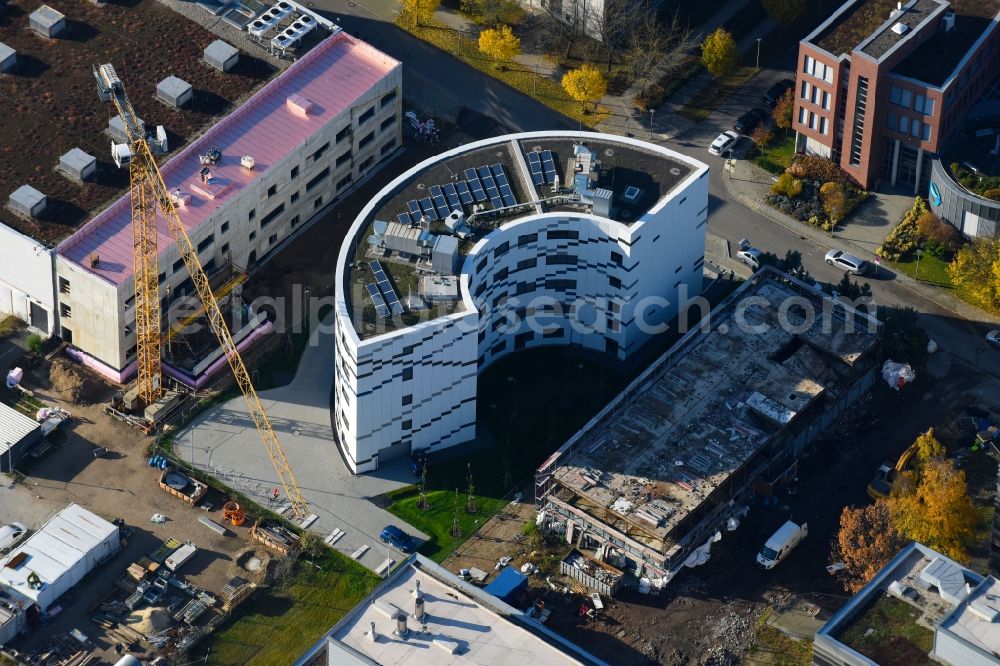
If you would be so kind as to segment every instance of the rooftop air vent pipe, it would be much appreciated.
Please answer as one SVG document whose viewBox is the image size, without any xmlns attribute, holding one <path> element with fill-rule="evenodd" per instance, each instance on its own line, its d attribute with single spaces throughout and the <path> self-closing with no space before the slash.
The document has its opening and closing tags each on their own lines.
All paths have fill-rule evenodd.
<svg viewBox="0 0 1000 666">
<path fill-rule="evenodd" d="M 396 615 L 397 625 L 395 632 L 396 635 L 401 638 L 405 638 L 408 634 L 407 623 L 407 616 L 401 612 Z"/>
<path fill-rule="evenodd" d="M 375 622 L 371 622 L 370 625 L 369 638 L 370 642 L 375 643 L 378 641 L 378 635 L 375 626 Z"/>
<path fill-rule="evenodd" d="M 415 606 L 413 616 L 416 621 L 422 623 L 424 619 L 425 615 L 425 603 L 423 598 L 418 596 L 415 601 Z"/>
</svg>

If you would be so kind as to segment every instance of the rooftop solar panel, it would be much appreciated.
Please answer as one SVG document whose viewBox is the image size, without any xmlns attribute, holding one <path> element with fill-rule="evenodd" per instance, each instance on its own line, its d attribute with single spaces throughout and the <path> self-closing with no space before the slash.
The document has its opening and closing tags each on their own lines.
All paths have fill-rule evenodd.
<svg viewBox="0 0 1000 666">
<path fill-rule="evenodd" d="M 540 163 L 540 158 L 538 153 L 534 151 L 527 152 L 527 157 L 530 165 L 532 165 Z"/>
<path fill-rule="evenodd" d="M 432 201 L 430 197 L 426 197 L 420 200 L 420 206 L 424 215 L 428 217 L 431 220 L 437 220 L 437 214 Z"/>
<path fill-rule="evenodd" d="M 422 217 L 422 212 L 418 203 L 416 200 L 409 200 L 407 204 L 410 214 L 419 220 L 420 217 Z"/>
<path fill-rule="evenodd" d="M 474 182 L 478 182 L 478 175 L 476 170 L 472 168 L 469 168 L 464 171 L 466 178 L 470 183 L 470 187 Z"/>
<path fill-rule="evenodd" d="M 461 204 L 455 185 L 448 183 L 442 186 L 442 188 L 452 210 L 459 209 Z"/>
<path fill-rule="evenodd" d="M 512 192 L 511 188 L 507 185 L 502 185 L 499 189 L 502 198 L 505 206 L 514 206 L 517 202 Z"/>
<path fill-rule="evenodd" d="M 554 168 L 550 170 L 546 170 L 545 175 L 545 179 L 547 183 L 555 183 L 556 177 L 556 172 Z"/>
<path fill-rule="evenodd" d="M 473 203 L 474 199 L 468 185 L 465 181 L 458 181 L 456 184 L 456 188 L 459 197 L 462 204 L 469 204 Z"/>
<path fill-rule="evenodd" d="M 377 316 L 384 318 L 389 316 L 390 312 L 375 283 L 366 285 L 366 289 L 375 306 Z"/>
<path fill-rule="evenodd" d="M 398 216 L 399 223 L 408 226 L 412 224 L 412 221 L 409 213 L 399 213 Z"/>
<path fill-rule="evenodd" d="M 487 197 L 484 190 L 482 186 L 477 177 L 477 179 L 473 181 L 469 180 L 469 186 L 476 201 L 479 202 L 485 201 Z"/>
</svg>

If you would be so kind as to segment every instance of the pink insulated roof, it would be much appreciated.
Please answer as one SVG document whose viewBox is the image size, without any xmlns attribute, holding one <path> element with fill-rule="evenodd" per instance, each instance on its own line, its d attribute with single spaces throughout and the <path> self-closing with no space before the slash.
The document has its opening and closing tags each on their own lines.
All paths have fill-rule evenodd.
<svg viewBox="0 0 1000 666">
<path fill-rule="evenodd" d="M 245 103 L 161 166 L 162 175 L 171 193 L 178 189 L 191 197 L 176 210 L 188 232 L 196 228 L 216 210 L 276 163 L 295 150 L 323 125 L 352 105 L 374 85 L 400 64 L 373 47 L 341 31 L 329 37 L 257 92 Z M 126 194 L 58 246 L 57 253 L 117 286 L 133 275 L 132 231 L 129 198 Z M 221 148 L 222 158 L 212 169 L 212 183 L 201 183 L 199 153 L 206 153 L 214 146 Z M 165 248 L 174 243 L 164 220 L 159 219 L 159 248 Z M 251 155 L 256 163 L 251 171 L 241 166 L 242 155 Z M 95 254 L 100 260 L 92 269 L 90 258 Z"/>
</svg>

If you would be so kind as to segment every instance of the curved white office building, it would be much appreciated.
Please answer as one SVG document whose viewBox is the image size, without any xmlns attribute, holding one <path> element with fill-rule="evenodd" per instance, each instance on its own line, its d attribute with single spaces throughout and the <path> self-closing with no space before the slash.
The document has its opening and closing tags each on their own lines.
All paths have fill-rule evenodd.
<svg viewBox="0 0 1000 666">
<path fill-rule="evenodd" d="M 434 451 L 466 442 L 475 436 L 478 373 L 506 354 L 542 345 L 577 345 L 624 361 L 675 316 L 678 303 L 701 290 L 708 202 L 708 166 L 675 152 L 643 141 L 602 134 L 535 132 L 508 135 L 465 145 L 425 161 L 395 179 L 366 206 L 352 226 L 337 262 L 336 325 L 335 430 L 343 455 L 354 472 L 372 471 L 384 459 L 422 450 Z"/>
</svg>

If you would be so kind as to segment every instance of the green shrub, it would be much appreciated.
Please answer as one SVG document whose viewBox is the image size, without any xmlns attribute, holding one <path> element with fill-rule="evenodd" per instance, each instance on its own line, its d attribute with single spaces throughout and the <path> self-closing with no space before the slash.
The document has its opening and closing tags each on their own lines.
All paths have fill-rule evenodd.
<svg viewBox="0 0 1000 666">
<path fill-rule="evenodd" d="M 982 196 L 996 201 L 1000 201 L 1000 188 L 993 188 L 995 189 L 990 189 L 983 192 Z"/>
<path fill-rule="evenodd" d="M 902 219 L 887 236 L 884 243 L 877 251 L 878 255 L 891 261 L 898 261 L 919 247 L 922 239 L 919 230 L 918 221 L 924 214 L 930 212 L 923 198 L 917 196 L 910 210 L 904 215 Z"/>
<path fill-rule="evenodd" d="M 28 350 L 36 354 L 41 353 L 43 346 L 43 339 L 37 334 L 30 334 L 26 340 Z"/>
<path fill-rule="evenodd" d="M 794 177 L 791 173 L 786 171 L 778 177 L 777 181 L 772 184 L 770 189 L 773 194 L 783 195 L 788 197 L 793 198 L 801 194 L 803 188 L 803 184 L 801 179 Z"/>
</svg>

